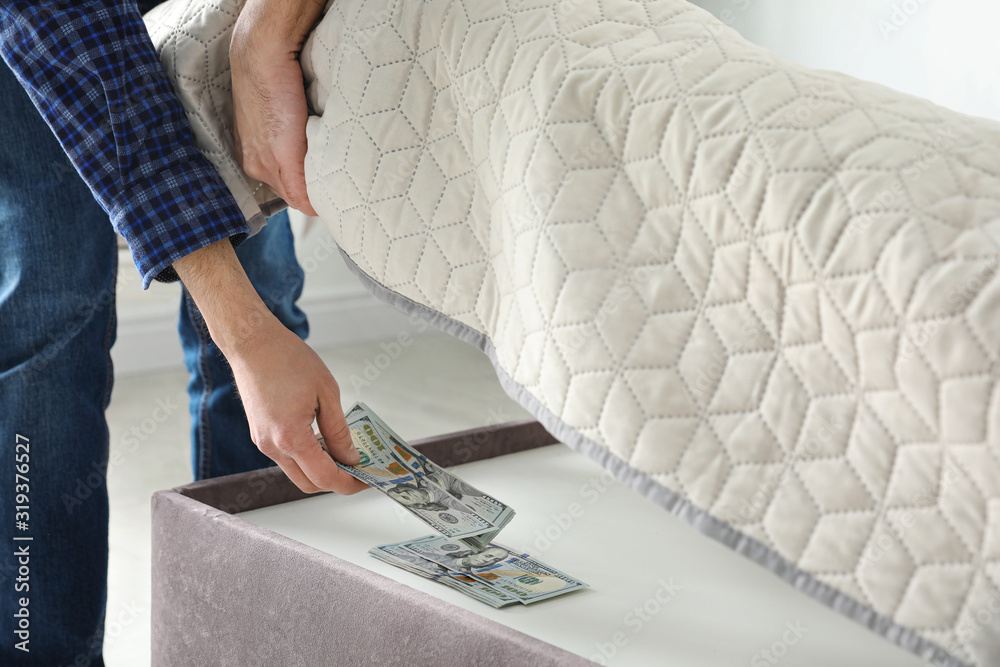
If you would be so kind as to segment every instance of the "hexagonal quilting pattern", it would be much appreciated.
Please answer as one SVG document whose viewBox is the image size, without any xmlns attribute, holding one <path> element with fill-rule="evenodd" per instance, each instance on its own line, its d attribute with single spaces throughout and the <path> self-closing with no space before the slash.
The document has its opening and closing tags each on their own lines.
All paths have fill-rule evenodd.
<svg viewBox="0 0 1000 667">
<path fill-rule="evenodd" d="M 731 545 L 754 543 L 828 589 L 817 596 L 884 615 L 913 650 L 983 666 L 1000 662 L 993 608 L 1000 551 L 997 538 L 1000 302 L 997 233 L 1000 229 L 1000 128 L 873 84 L 791 64 L 751 44 L 684 0 L 335 0 L 301 53 L 312 108 L 306 169 L 311 200 L 346 254 L 369 282 L 464 325 L 466 336 L 481 342 L 523 402 L 573 443 L 595 454 L 607 448 L 633 478 L 662 485 L 661 498 L 685 501 L 689 517 L 714 515 L 736 529 Z M 172 0 L 150 16 L 151 32 L 183 98 L 204 151 L 216 162 L 249 218 L 258 218 L 272 195 L 247 182 L 230 154 L 227 43 L 239 1 Z"/>
</svg>

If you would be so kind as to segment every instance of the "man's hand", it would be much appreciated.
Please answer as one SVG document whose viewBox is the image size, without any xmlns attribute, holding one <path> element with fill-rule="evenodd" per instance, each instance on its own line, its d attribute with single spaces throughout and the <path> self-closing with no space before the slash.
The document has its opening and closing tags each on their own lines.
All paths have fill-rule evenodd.
<svg viewBox="0 0 1000 667">
<path fill-rule="evenodd" d="M 332 455 L 344 464 L 356 464 L 361 459 L 353 446 L 341 406 L 338 385 L 317 354 L 269 312 L 253 288 L 228 239 L 194 252 L 174 263 L 174 267 L 198 305 L 214 339 L 230 363 L 247 415 L 253 440 L 262 452 L 276 462 L 299 488 L 308 493 L 325 490 L 348 494 L 364 489 L 365 485 L 338 468 L 313 436 L 312 424 L 315 419 Z"/>
<path fill-rule="evenodd" d="M 246 412 L 253 440 L 262 452 L 277 463 L 297 486 L 307 493 L 332 489 L 344 494 L 364 489 L 365 485 L 333 465 L 328 454 L 323 451 L 313 434 L 312 423 L 316 420 L 331 452 L 343 463 L 356 464 L 361 460 L 353 445 L 340 403 L 339 387 L 319 356 L 292 332 L 273 317 L 233 353 L 227 354 Z"/>
<path fill-rule="evenodd" d="M 298 58 L 303 42 L 322 12 L 325 4 L 318 0 L 248 0 L 235 25 L 230 48 L 233 93 L 236 158 L 247 175 L 265 183 L 291 207 L 313 216 L 317 214 L 309 201 L 305 183 L 304 162 L 307 145 L 305 128 L 308 114 L 302 73 Z"/>
</svg>

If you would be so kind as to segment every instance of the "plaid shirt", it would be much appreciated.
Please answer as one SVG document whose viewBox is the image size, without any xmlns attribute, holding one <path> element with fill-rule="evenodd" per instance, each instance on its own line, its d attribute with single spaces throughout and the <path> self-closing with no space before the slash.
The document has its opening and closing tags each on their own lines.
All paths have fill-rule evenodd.
<svg viewBox="0 0 1000 667">
<path fill-rule="evenodd" d="M 193 251 L 227 237 L 238 243 L 251 231 L 231 194 L 214 167 L 195 149 L 190 125 L 162 69 L 134 0 L 70 0 L 35 2 L 0 0 L 0 51 L 63 146 L 70 159 L 129 246 L 145 287 L 154 279 L 165 281 L 178 279 L 171 263 Z"/>
</svg>

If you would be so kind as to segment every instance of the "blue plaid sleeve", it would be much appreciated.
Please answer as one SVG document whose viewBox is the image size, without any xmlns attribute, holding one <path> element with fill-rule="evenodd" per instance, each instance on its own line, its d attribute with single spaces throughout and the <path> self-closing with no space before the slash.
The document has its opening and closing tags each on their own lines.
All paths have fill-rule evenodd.
<svg viewBox="0 0 1000 667">
<path fill-rule="evenodd" d="M 126 238 L 145 287 L 153 280 L 176 280 L 172 262 L 197 249 L 228 237 L 238 244 L 251 231 L 216 169 L 195 149 L 189 123 L 162 69 L 134 1 L 70 0 L 39 2 L 0 0 L 0 51 L 33 100 L 116 229 Z"/>
</svg>

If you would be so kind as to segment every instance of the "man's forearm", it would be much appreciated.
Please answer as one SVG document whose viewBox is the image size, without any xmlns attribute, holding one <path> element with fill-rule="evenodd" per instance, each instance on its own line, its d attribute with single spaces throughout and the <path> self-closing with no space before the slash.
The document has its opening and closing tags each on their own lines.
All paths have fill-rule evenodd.
<svg viewBox="0 0 1000 667">
<path fill-rule="evenodd" d="M 365 486 L 336 466 L 321 448 L 313 434 L 312 423 L 316 421 L 332 455 L 341 462 L 355 464 L 361 459 L 354 447 L 340 404 L 339 387 L 318 355 L 268 311 L 247 277 L 228 239 L 200 249 L 175 262 L 174 267 L 199 307 L 211 334 L 229 362 L 246 411 L 252 438 L 260 450 L 275 461 L 302 491 L 335 490 L 342 493 L 358 492 Z"/>
<path fill-rule="evenodd" d="M 174 267 L 186 288 L 191 293 L 203 316 L 213 339 L 227 357 L 246 351 L 257 343 L 267 326 L 280 323 L 266 307 L 249 280 L 230 242 L 225 240 L 202 248 L 176 261 Z"/>
</svg>

